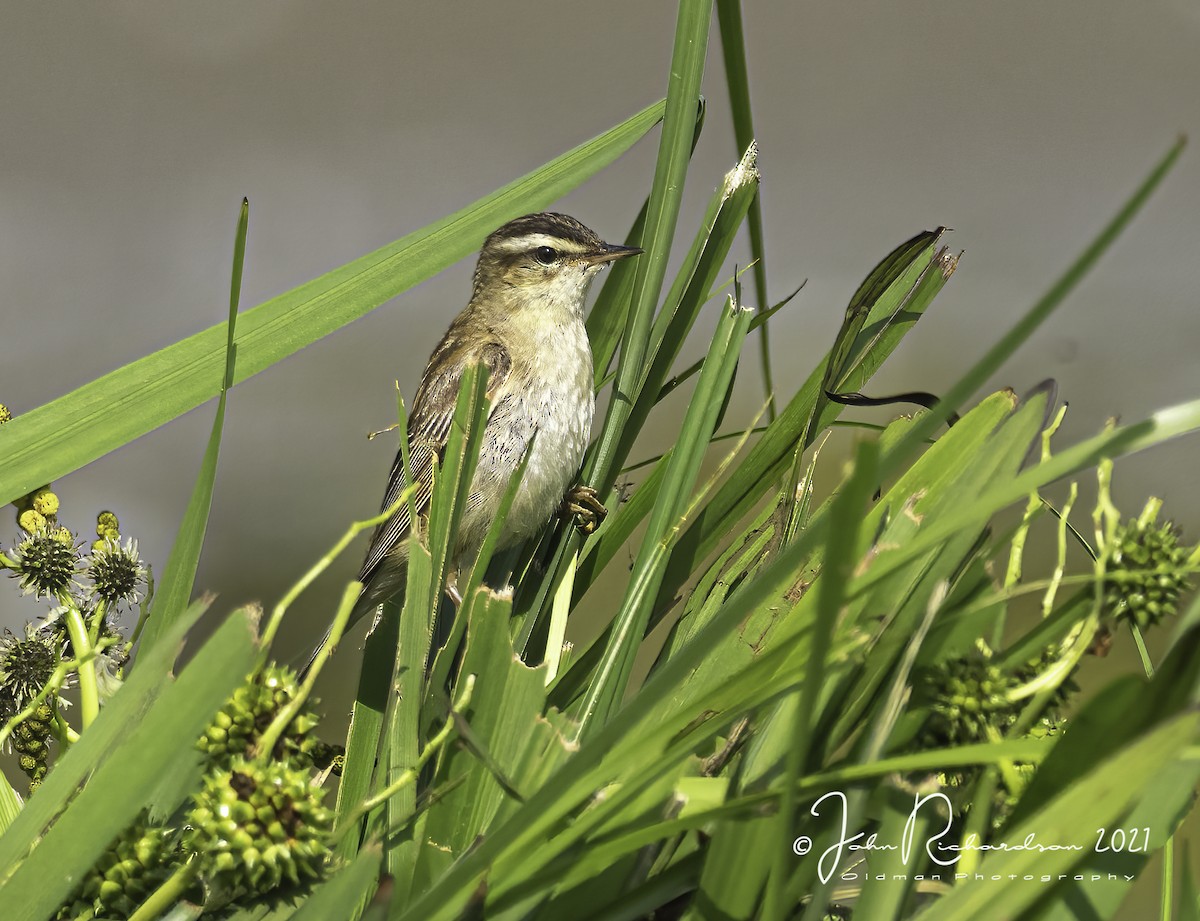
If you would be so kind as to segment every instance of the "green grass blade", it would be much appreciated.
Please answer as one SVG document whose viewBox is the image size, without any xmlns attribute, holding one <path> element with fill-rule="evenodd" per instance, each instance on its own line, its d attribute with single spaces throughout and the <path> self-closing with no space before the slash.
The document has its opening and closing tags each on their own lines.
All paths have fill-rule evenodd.
<svg viewBox="0 0 1200 921">
<path fill-rule="evenodd" d="M 716 0 L 717 17 L 734 129 L 735 144 L 738 151 L 745 151 L 756 137 L 753 124 L 745 41 L 740 0 Z M 750 203 L 747 225 L 749 231 L 757 311 L 762 314 L 769 306 L 761 196 Z M 773 421 L 777 414 L 771 361 L 769 328 L 764 315 L 759 340 L 760 365 L 767 404 L 767 420 Z"/>
<path fill-rule="evenodd" d="M 6 778 L 0 778 L 0 836 L 6 831 L 20 812 L 23 805 L 21 799 Z"/>
<path fill-rule="evenodd" d="M 713 0 L 682 0 L 679 6 L 662 133 L 647 213 L 645 236 L 640 244 L 646 251 L 636 262 L 629 320 L 624 329 L 614 391 L 595 450 L 583 480 L 606 492 L 619 465 L 615 461 L 624 428 L 640 385 L 655 308 L 665 276 L 689 163 Z"/>
<path fill-rule="evenodd" d="M 618 158 L 663 117 L 664 105 L 660 101 L 616 127 L 444 219 L 249 310 L 239 317 L 237 384 L 352 321 L 473 252 L 487 233 L 519 213 L 544 208 Z M 90 462 L 202 404 L 219 392 L 225 349 L 226 324 L 220 324 L 115 371 L 59 399 L 17 417 L 0 430 L 0 453 L 7 459 L 0 475 L 0 504 L 7 503 Z M 688 114 L 689 133 L 694 122 L 694 108 Z"/>
<path fill-rule="evenodd" d="M 183 613 L 191 595 L 207 528 L 211 506 L 227 401 L 228 390 L 233 384 L 236 360 L 235 334 L 244 263 L 249 207 L 248 199 L 243 199 L 236 230 L 227 329 L 224 375 L 212 431 L 194 488 L 152 603 L 151 614 L 146 623 L 141 640 L 141 649 L 149 649 L 168 630 L 172 622 Z"/>
<path fill-rule="evenodd" d="M 593 725 L 602 726 L 619 706 L 627 688 L 634 660 L 643 638 L 667 560 L 659 545 L 669 540 L 669 532 L 684 513 L 719 412 L 722 397 L 731 381 L 752 314 L 731 302 L 719 321 L 705 364 L 681 426 L 681 437 L 671 456 L 624 599 L 620 607 L 605 650 L 579 711 L 581 736 Z"/>
<path fill-rule="evenodd" d="M 463 370 L 454 416 L 441 464 L 436 467 L 429 513 L 428 534 L 429 554 L 417 546 L 411 550 L 405 605 L 401 615 L 400 637 L 391 684 L 394 690 L 385 721 L 386 775 L 376 783 L 376 793 L 414 767 L 421 751 L 421 710 L 434 628 L 452 564 L 458 529 L 469 496 L 471 481 L 479 454 L 488 407 L 486 395 L 488 374 L 483 366 L 470 366 Z M 394 879 L 396 903 L 405 904 L 412 891 L 419 848 L 417 840 L 396 841 L 384 852 L 385 867 Z M 415 784 L 386 801 L 387 827 L 399 828 L 411 818 L 417 806 Z"/>
<path fill-rule="evenodd" d="M 384 605 L 380 620 L 367 638 L 360 668 L 359 682 L 346 743 L 345 764 L 336 802 L 336 827 L 339 831 L 361 802 L 371 795 L 384 719 L 391 696 L 391 682 L 399 639 L 400 608 L 394 600 Z M 353 858 L 359 851 L 368 822 L 365 817 L 359 830 L 342 833 L 334 853 L 343 860 Z"/>
<path fill-rule="evenodd" d="M 1045 322 L 1124 231 L 1174 166 L 1186 145 L 1186 138 L 1180 137 L 1101 232 L 1040 300 L 952 387 L 943 396 L 939 403 L 926 415 L 920 418 L 904 440 L 893 448 L 883 459 L 882 468 L 885 475 L 892 472 L 947 420 L 950 413 L 955 411 Z"/>
<path fill-rule="evenodd" d="M 776 826 L 772 871 L 767 883 L 762 912 L 763 919 L 783 919 L 788 908 L 782 899 L 790 857 L 788 843 L 794 835 L 795 786 L 806 766 L 811 751 L 815 748 L 813 736 L 820 710 L 821 697 L 827 677 L 828 660 L 845 599 L 846 588 L 855 566 L 865 551 L 861 531 L 865 511 L 877 486 L 878 445 L 871 440 L 859 443 L 852 473 L 832 502 L 829 531 L 821 576 L 817 583 L 817 606 L 812 645 L 794 718 L 793 742 L 786 755 L 781 807 Z"/>
<path fill-rule="evenodd" d="M 670 597 L 688 577 L 697 560 L 707 557 L 729 532 L 730 528 L 762 498 L 792 462 L 796 443 L 807 427 L 811 437 L 837 418 L 843 407 L 830 403 L 815 426 L 808 422 L 816 405 L 829 357 L 815 370 L 725 483 L 719 488 L 680 539 L 659 595 L 660 604 Z M 846 384 L 855 390 L 879 367 L 921 315 L 948 279 L 940 257 L 935 255 L 938 232 L 923 232 L 897 248 L 874 269 L 854 297 L 857 301 L 869 282 L 873 307 L 862 330 L 861 340 L 843 363 L 852 369 Z M 612 547 L 605 550 L 614 554 L 618 548 Z"/>
<path fill-rule="evenodd" d="M 659 399 L 659 395 L 682 348 L 701 311 L 750 204 L 757 196 L 759 179 L 755 163 L 755 149 L 751 145 L 733 170 L 729 172 L 711 200 L 705 218 L 673 286 L 653 324 L 646 356 L 648 364 L 626 425 L 623 438 L 613 461 L 623 466 L 635 441 Z"/>
<path fill-rule="evenodd" d="M 619 260 L 612 268 L 587 318 L 586 325 L 593 356 L 595 389 L 600 389 L 608 374 L 608 369 L 617 350 L 628 316 L 631 300 L 636 264 L 631 260 Z M 648 195 L 625 239 L 625 245 L 637 245 L 644 239 L 646 218 L 649 207 Z M 702 132 L 706 108 L 702 97 L 697 110 L 691 150 L 693 155 Z"/>
</svg>

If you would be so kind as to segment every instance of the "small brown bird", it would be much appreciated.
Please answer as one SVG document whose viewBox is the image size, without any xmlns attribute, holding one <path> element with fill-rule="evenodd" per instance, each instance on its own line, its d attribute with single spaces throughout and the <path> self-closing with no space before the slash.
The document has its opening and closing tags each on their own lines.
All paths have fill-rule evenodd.
<svg viewBox="0 0 1200 921">
<path fill-rule="evenodd" d="M 408 443 L 410 471 L 417 488 L 413 504 L 419 521 L 428 513 L 434 462 L 444 452 L 464 368 L 479 363 L 488 370 L 487 395 L 490 405 L 479 458 L 453 551 L 452 567 L 463 573 L 471 566 L 496 515 L 500 502 L 533 434 L 537 434 L 526 471 L 502 528 L 498 549 L 512 546 L 538 532 L 561 507 L 578 516 L 580 527 L 593 529 L 605 513 L 592 488 L 572 486 L 590 438 L 594 410 L 593 363 L 584 320 L 584 302 L 591 282 L 605 265 L 643 250 L 607 243 L 574 218 L 558 213 L 536 213 L 517 218 L 492 233 L 483 244 L 474 275 L 472 297 L 433 352 L 421 380 L 410 414 Z M 409 536 L 413 525 L 404 506 L 374 532 L 358 579 L 365 584 L 351 618 L 351 624 L 405 588 Z M 401 454 L 396 455 L 381 508 L 389 508 L 407 486 Z"/>
</svg>

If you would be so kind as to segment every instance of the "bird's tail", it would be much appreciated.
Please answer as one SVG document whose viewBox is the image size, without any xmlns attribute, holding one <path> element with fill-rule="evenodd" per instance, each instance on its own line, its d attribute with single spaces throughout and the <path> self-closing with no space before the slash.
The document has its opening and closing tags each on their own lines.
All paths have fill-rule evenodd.
<svg viewBox="0 0 1200 921">
<path fill-rule="evenodd" d="M 343 637 L 366 615 L 377 611 L 383 602 L 365 589 L 356 602 L 343 631 Z M 326 630 L 320 641 L 311 650 L 304 665 L 299 672 L 299 676 L 302 681 L 308 674 L 321 650 L 328 642 L 332 634 L 332 628 Z"/>
</svg>

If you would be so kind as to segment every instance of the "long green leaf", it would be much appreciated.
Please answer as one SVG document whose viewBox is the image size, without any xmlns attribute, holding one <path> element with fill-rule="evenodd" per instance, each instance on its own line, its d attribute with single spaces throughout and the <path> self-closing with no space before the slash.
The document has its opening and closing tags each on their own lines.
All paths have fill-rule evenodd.
<svg viewBox="0 0 1200 921">
<path fill-rule="evenodd" d="M 236 230 L 227 328 L 224 373 L 217 410 L 208 444 L 194 488 L 154 598 L 151 613 L 140 641 L 142 650 L 151 648 L 183 612 L 191 595 L 207 528 L 212 500 L 229 388 L 233 385 L 236 362 L 235 335 L 243 272 L 249 208 L 248 199 L 243 199 Z"/>
<path fill-rule="evenodd" d="M 615 160 L 662 118 L 665 106 L 660 101 L 616 127 L 448 217 L 243 313 L 239 319 L 236 384 L 347 324 L 476 250 L 486 233 L 521 212 L 542 209 Z M 17 417 L 0 429 L 0 453 L 6 460 L 0 475 L 0 505 L 90 462 L 202 404 L 220 391 L 224 361 L 226 325 L 220 324 L 115 371 L 55 401 Z M 688 131 L 694 123 L 694 108 L 689 112 Z"/>
<path fill-rule="evenodd" d="M 680 0 L 662 133 L 647 213 L 646 229 L 642 244 L 646 252 L 636 260 L 630 318 L 623 335 L 614 391 L 603 426 L 583 480 L 607 491 L 619 465 L 615 462 L 622 434 L 638 392 L 655 309 L 664 280 L 688 168 L 708 36 L 713 0 Z"/>
<path fill-rule="evenodd" d="M 745 151 L 756 138 L 753 124 L 744 32 L 740 0 L 717 0 L 716 9 L 737 151 Z M 768 421 L 776 418 L 776 398 L 771 360 L 769 328 L 765 312 L 769 306 L 761 197 L 756 196 L 750 204 L 747 223 L 750 239 L 757 310 L 763 321 L 760 327 L 760 364 L 767 403 Z"/>
<path fill-rule="evenodd" d="M 659 545 L 669 539 L 668 532 L 684 514 L 720 410 L 720 398 L 729 387 L 752 314 L 732 303 L 722 315 L 692 399 L 683 420 L 680 440 L 672 454 L 629 584 L 602 657 L 579 711 L 581 734 L 588 731 L 592 724 L 603 725 L 623 700 L 638 649 L 642 641 L 667 560 Z"/>
<path fill-rule="evenodd" d="M 1000 367 L 1053 313 L 1121 235 L 1174 166 L 1186 145 L 1186 138 L 1180 137 L 1099 234 L 1051 287 L 1027 312 L 942 398 L 882 460 L 882 469 L 885 475 L 894 471 L 910 455 Z"/>
</svg>

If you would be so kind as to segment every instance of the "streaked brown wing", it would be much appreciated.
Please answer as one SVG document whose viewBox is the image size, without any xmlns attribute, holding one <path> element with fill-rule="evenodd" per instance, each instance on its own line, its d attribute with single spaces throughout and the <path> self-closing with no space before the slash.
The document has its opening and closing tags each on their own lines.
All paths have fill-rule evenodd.
<svg viewBox="0 0 1200 921">
<path fill-rule="evenodd" d="M 463 369 L 469 364 L 483 364 L 488 370 L 487 394 L 489 401 L 510 373 L 511 359 L 503 344 L 494 339 L 485 339 L 464 347 L 452 328 L 433 355 L 415 399 L 409 422 L 409 465 L 413 480 L 417 486 L 412 505 L 418 516 L 427 513 L 431 495 L 434 460 L 442 459 L 454 413 Z M 407 503 L 374 532 L 358 580 L 366 583 L 376 568 L 398 542 L 410 533 L 411 524 Z M 394 504 L 408 484 L 405 476 L 402 452 L 397 451 L 380 511 Z"/>
</svg>

